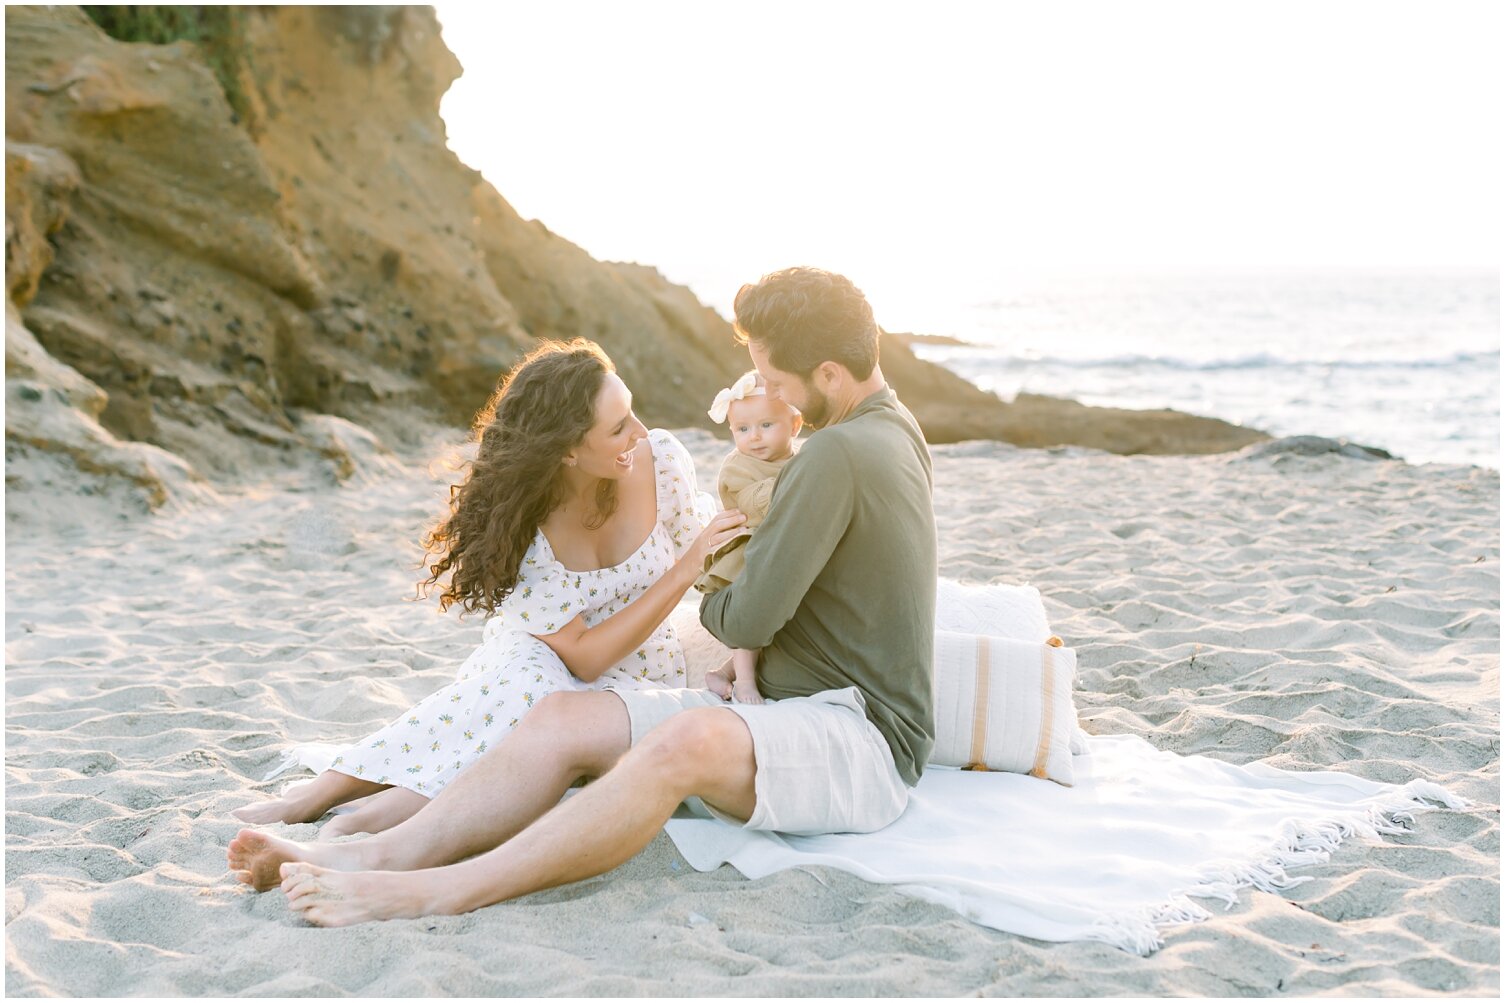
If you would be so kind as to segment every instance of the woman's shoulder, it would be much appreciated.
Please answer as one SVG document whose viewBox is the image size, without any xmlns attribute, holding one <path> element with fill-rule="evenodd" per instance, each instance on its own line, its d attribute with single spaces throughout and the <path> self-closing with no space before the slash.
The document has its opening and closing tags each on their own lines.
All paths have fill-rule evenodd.
<svg viewBox="0 0 1505 1003">
<path fill-rule="evenodd" d="M 558 563 L 542 527 L 535 529 L 533 538 L 523 556 L 519 571 L 520 575 L 548 570 Z"/>
<path fill-rule="evenodd" d="M 693 470 L 693 458 L 683 443 L 670 431 L 660 428 L 648 429 L 647 438 L 656 469 L 661 473 L 677 473 L 688 467 Z"/>
<path fill-rule="evenodd" d="M 662 428 L 652 428 L 647 430 L 647 439 L 654 454 L 658 455 L 673 450 L 685 450 L 683 443 L 669 430 Z"/>
<path fill-rule="evenodd" d="M 658 514 L 661 523 L 675 527 L 672 532 L 678 549 L 689 542 L 688 538 L 681 540 L 681 534 L 687 531 L 689 522 L 704 526 L 716 510 L 715 500 L 698 489 L 697 467 L 694 457 L 678 438 L 665 429 L 650 429 L 647 437 L 654 451 L 655 485 L 658 497 Z"/>
</svg>

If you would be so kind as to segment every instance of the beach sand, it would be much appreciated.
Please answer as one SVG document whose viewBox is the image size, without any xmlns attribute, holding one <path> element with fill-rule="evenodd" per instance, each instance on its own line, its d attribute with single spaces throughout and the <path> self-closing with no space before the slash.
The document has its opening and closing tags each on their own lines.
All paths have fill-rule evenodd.
<svg viewBox="0 0 1505 1003">
<path fill-rule="evenodd" d="M 1027 451 L 988 442 L 935 448 L 941 573 L 968 582 L 1034 583 L 1043 592 L 1054 629 L 1079 651 L 1078 709 L 1088 732 L 1139 734 L 1162 749 L 1297 769 L 1338 769 L 1380 781 L 1434 780 L 1477 802 L 1470 811 L 1419 814 L 1411 832 L 1373 845 L 1354 839 L 1282 896 L 1248 891 L 1208 922 L 1169 930 L 1163 950 L 1145 959 L 1096 943 L 1047 944 L 980 928 L 948 910 L 832 870 L 790 871 L 751 883 L 729 868 L 695 874 L 663 836 L 614 873 L 471 914 L 322 931 L 293 919 L 280 893 L 252 894 L 226 873 L 223 848 L 239 827 L 228 812 L 286 784 L 259 782 L 289 742 L 357 739 L 448 679 L 479 638 L 481 627 L 412 601 L 418 536 L 439 509 L 443 484 L 423 457 L 377 461 L 344 484 L 308 470 L 153 516 L 117 517 L 111 500 L 71 498 L 59 473 L 57 493 L 10 500 L 6 562 L 6 992 L 11 995 L 1184 995 L 1493 995 L 1499 992 L 1499 490 L 1495 471 L 1264 451 L 1196 458 L 1115 456 L 1078 450 Z M 685 432 L 707 486 L 726 447 L 703 432 Z M 312 839 L 317 826 L 277 827 L 297 839 Z"/>
</svg>

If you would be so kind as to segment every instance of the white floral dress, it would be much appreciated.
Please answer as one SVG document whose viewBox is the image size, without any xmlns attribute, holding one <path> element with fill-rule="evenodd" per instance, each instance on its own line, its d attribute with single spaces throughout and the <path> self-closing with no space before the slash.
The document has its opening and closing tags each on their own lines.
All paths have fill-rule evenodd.
<svg viewBox="0 0 1505 1003">
<path fill-rule="evenodd" d="M 614 567 L 574 572 L 560 565 L 541 529 L 524 557 L 516 586 L 485 624 L 482 643 L 461 667 L 454 682 L 432 694 L 388 726 L 338 753 L 329 768 L 373 782 L 401 786 L 431 797 L 512 730 L 537 700 L 554 691 L 617 688 L 682 687 L 686 681 L 686 660 L 680 643 L 668 621 L 658 626 L 645 643 L 589 684 L 578 679 L 537 635 L 553 634 L 580 614 L 591 627 L 627 606 L 665 573 L 702 530 L 716 508 L 710 497 L 697 491 L 693 462 L 684 446 L 666 430 L 649 431 L 655 471 L 658 519 L 639 550 Z"/>
</svg>

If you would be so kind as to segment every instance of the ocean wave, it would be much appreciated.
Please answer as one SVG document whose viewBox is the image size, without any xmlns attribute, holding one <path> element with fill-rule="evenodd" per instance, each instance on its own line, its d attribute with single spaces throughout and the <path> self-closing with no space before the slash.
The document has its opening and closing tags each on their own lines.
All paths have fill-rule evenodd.
<svg viewBox="0 0 1505 1003">
<path fill-rule="evenodd" d="M 934 361 L 965 361 L 969 366 L 1095 368 L 1115 369 L 1142 368 L 1198 372 L 1281 369 L 1314 369 L 1374 370 L 1379 369 L 1428 370 L 1482 366 L 1499 369 L 1500 351 L 1461 351 L 1444 356 L 1416 358 L 1384 358 L 1352 359 L 1289 358 L 1263 352 L 1223 358 L 1194 359 L 1171 356 L 1132 354 L 1092 358 L 1000 354 L 981 346 L 967 349 L 916 346 L 921 357 Z"/>
</svg>

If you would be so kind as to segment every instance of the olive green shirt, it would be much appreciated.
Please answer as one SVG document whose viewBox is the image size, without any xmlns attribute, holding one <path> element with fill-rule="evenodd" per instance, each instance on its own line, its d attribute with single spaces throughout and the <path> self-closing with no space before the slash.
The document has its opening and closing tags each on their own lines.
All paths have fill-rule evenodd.
<svg viewBox="0 0 1505 1003">
<path fill-rule="evenodd" d="M 756 680 L 764 697 L 778 699 L 855 686 L 864 694 L 868 718 L 889 743 L 900 776 L 912 787 L 918 780 L 934 742 L 932 663 L 937 563 L 931 459 L 918 424 L 887 387 L 862 401 L 842 422 L 814 432 L 778 477 L 766 519 L 745 547 L 746 571 L 728 587 L 703 599 L 699 615 L 708 631 L 733 648 L 762 649 Z"/>
</svg>

